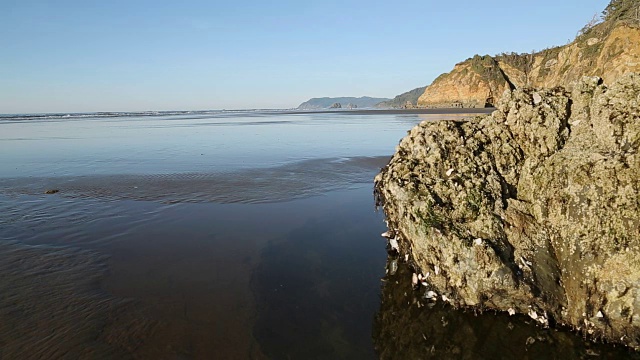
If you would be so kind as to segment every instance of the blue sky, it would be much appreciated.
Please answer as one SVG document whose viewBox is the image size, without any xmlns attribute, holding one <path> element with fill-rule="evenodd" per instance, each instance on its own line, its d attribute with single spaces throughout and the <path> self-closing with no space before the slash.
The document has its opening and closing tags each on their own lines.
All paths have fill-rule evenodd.
<svg viewBox="0 0 640 360">
<path fill-rule="evenodd" d="M 118 1 L 64 1 L 0 0 L 0 113 L 9 113 L 264 108 L 292 108 L 311 97 L 334 96 L 363 96 L 390 97 L 429 83 L 441 73 L 450 71 L 454 64 L 476 54 L 495 54 L 505 51 L 528 52 L 566 43 L 574 38 L 578 30 L 608 4 L 609 0 L 471 1 L 348 1 L 303 2 L 299 1 Z"/>
</svg>

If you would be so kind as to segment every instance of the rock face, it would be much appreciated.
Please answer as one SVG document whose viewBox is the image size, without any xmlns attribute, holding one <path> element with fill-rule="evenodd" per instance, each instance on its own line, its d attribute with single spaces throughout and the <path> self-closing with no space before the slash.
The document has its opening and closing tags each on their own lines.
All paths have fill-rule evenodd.
<svg viewBox="0 0 640 360">
<path fill-rule="evenodd" d="M 476 56 L 462 63 L 457 64 L 451 72 L 440 76 L 429 86 L 425 90 L 418 100 L 417 105 L 424 108 L 454 108 L 458 107 L 469 108 L 477 108 L 492 107 L 505 89 L 510 89 L 511 85 L 499 66 L 498 62 L 490 56 L 480 56 Z"/>
<path fill-rule="evenodd" d="M 567 86 L 577 81 L 583 76 L 599 76 L 607 83 L 611 83 L 625 72 L 640 72 L 640 28 L 623 23 L 609 30 L 596 28 L 593 32 L 579 37 L 571 43 L 565 46 L 548 49 L 537 53 L 533 57 L 525 55 L 518 61 L 511 56 L 506 55 L 497 57 L 502 70 L 516 87 L 526 87 L 549 88 L 559 86 Z"/>
<path fill-rule="evenodd" d="M 597 76 L 603 78 L 606 83 L 610 83 L 623 74 L 629 72 L 640 72 L 640 29 L 637 21 L 618 22 L 611 20 L 598 25 L 579 36 L 571 43 L 565 46 L 551 48 L 532 54 L 504 54 L 493 57 L 489 56 L 476 56 L 456 65 L 452 71 L 437 78 L 424 91 L 417 101 L 417 106 L 425 108 L 436 107 L 477 107 L 494 106 L 506 87 L 515 88 L 531 87 L 540 88 L 566 87 L 576 82 L 583 76 Z"/>
<path fill-rule="evenodd" d="M 544 325 L 566 324 L 592 338 L 601 338 L 640 348 L 640 131 L 640 74 L 627 74 L 607 88 L 599 77 L 586 77 L 568 89 L 535 90 L 523 89 L 506 91 L 492 115 L 465 121 L 421 122 L 401 141 L 389 163 L 375 179 L 377 197 L 387 216 L 390 232 L 398 240 L 400 253 L 410 255 L 413 266 L 427 278 L 428 288 L 458 307 L 488 308 L 525 314 Z"/>
</svg>

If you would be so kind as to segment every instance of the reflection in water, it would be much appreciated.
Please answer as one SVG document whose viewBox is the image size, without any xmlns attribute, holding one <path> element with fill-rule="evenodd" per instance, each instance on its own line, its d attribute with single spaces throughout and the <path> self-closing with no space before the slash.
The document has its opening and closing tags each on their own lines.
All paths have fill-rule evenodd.
<svg viewBox="0 0 640 360">
<path fill-rule="evenodd" d="M 56 195 L 0 195 L 0 314 L 0 358 L 30 358 L 31 354 L 76 354 L 83 349 L 92 352 L 93 358 L 122 358 L 126 356 L 145 359 L 258 359 L 266 353 L 277 359 L 293 353 L 295 358 L 370 358 L 374 356 L 370 335 L 373 316 L 379 304 L 379 281 L 385 256 L 383 241 L 379 236 L 384 226 L 380 215 L 374 212 L 371 197 L 371 185 L 351 184 L 348 190 L 332 191 L 320 196 L 274 203 L 248 204 L 187 203 L 167 204 L 158 202 L 64 197 Z M 3 245 L 8 243 L 30 251 L 18 251 Z M 56 336 L 47 337 L 53 329 Z"/>
<path fill-rule="evenodd" d="M 305 114 L 246 113 L 196 117 L 189 115 L 146 117 L 91 118 L 38 121 L 16 121 L 0 122 L 0 178 L 11 178 L 109 175 L 128 174 L 177 174 L 226 172 L 244 169 L 270 168 L 311 159 L 346 158 L 364 156 L 390 155 L 398 141 L 420 119 L 414 114 L 395 115 L 391 114 L 367 115 Z"/>
<path fill-rule="evenodd" d="M 424 298 L 425 287 L 413 291 L 411 281 L 412 273 L 407 264 L 399 260 L 396 275 L 387 275 L 384 281 L 381 306 L 374 323 L 373 334 L 376 351 L 382 359 L 583 359 L 640 359 L 639 355 L 624 348 L 591 343 L 585 341 L 574 333 L 538 327 L 526 316 L 509 316 L 503 313 L 496 314 L 490 313 L 476 314 L 472 311 L 454 310 L 441 301 L 432 302 Z M 390 258 L 387 267 L 392 267 Z"/>
<path fill-rule="evenodd" d="M 310 219 L 281 238 L 273 240 L 264 251 L 258 267 L 252 277 L 252 288 L 255 294 L 258 310 L 254 333 L 264 353 L 274 359 L 366 359 L 375 357 L 370 336 L 373 316 L 379 305 L 379 284 L 385 253 L 379 235 L 384 227 L 380 214 L 374 213 L 371 202 L 371 187 L 367 186 L 357 191 L 343 192 L 331 197 L 331 209 L 322 215 Z"/>
</svg>

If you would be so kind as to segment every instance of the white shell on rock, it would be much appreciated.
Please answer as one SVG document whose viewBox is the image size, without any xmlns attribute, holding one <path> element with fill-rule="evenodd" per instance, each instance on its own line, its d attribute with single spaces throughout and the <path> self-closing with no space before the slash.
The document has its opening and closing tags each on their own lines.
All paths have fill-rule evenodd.
<svg viewBox="0 0 640 360">
<path fill-rule="evenodd" d="M 534 92 L 533 95 L 533 101 L 535 105 L 539 104 L 542 100 L 542 99 L 541 95 L 536 92 Z"/>
<path fill-rule="evenodd" d="M 437 300 L 437 293 L 436 293 L 433 291 L 429 291 L 425 294 L 425 298 L 432 300 Z"/>
<path fill-rule="evenodd" d="M 434 266 L 434 271 L 435 275 L 438 275 L 440 271 L 440 268 L 438 266 Z"/>
<path fill-rule="evenodd" d="M 604 316 L 602 312 L 600 311 L 598 311 L 598 313 L 596 315 L 597 318 L 603 318 Z"/>
<path fill-rule="evenodd" d="M 510 316 L 516 315 L 514 314 L 516 313 L 515 310 L 513 308 L 509 308 L 507 311 Z"/>
<path fill-rule="evenodd" d="M 394 250 L 399 251 L 399 246 L 397 241 L 398 240 L 394 238 L 389 240 L 390 247 Z"/>
<path fill-rule="evenodd" d="M 538 318 L 538 317 L 537 313 L 533 310 L 529 310 L 529 313 L 528 314 L 532 319 L 537 320 Z"/>
<path fill-rule="evenodd" d="M 387 231 L 383 233 L 382 232 L 381 236 L 386 238 L 390 238 L 391 237 L 391 233 L 388 231 Z"/>
<path fill-rule="evenodd" d="M 412 278 L 412 285 L 415 286 L 418 284 L 418 277 L 416 273 L 413 273 Z"/>
<path fill-rule="evenodd" d="M 455 170 L 453 168 L 449 168 L 451 169 L 447 170 L 446 174 L 447 176 L 451 176 L 451 175 Z"/>
<path fill-rule="evenodd" d="M 398 266 L 397 260 L 392 260 L 389 265 L 388 273 L 391 275 L 393 275 L 397 272 Z"/>
<path fill-rule="evenodd" d="M 481 238 L 476 238 L 474 241 L 475 245 L 482 245 L 482 241 L 483 242 Z"/>
</svg>

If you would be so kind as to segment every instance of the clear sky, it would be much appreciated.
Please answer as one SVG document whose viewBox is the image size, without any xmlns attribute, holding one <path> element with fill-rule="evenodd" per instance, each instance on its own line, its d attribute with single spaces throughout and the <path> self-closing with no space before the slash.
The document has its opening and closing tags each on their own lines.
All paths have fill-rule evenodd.
<svg viewBox="0 0 640 360">
<path fill-rule="evenodd" d="M 527 52 L 567 43 L 594 16 L 606 7 L 608 0 L 545 0 L 531 1 L 509 0 L 461 1 L 409 0 L 401 2 L 383 1 L 295 1 L 291 0 L 255 1 L 67 0 L 50 1 L 0 0 L 0 113 L 223 109 L 254 108 L 292 108 L 311 97 L 334 96 L 361 96 L 390 97 L 429 83 L 441 73 L 450 71 L 454 64 L 476 54 L 494 54 L 506 51 Z"/>
</svg>

